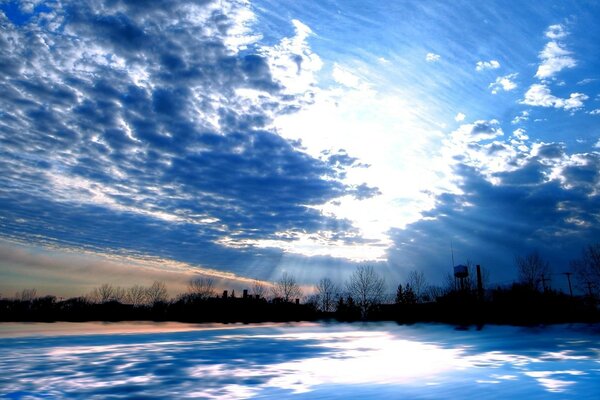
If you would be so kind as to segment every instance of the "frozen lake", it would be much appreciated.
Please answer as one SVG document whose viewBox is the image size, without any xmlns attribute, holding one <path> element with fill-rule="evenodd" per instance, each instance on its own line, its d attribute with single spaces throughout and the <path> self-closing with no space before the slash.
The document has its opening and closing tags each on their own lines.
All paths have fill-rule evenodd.
<svg viewBox="0 0 600 400">
<path fill-rule="evenodd" d="M 93 323 L 19 324 L 0 323 L 0 397 L 12 399 L 53 398 L 225 398 L 465 398 L 600 398 L 600 326 L 579 325 L 526 328 L 503 326 L 486 326 L 482 329 L 459 330 L 447 325 L 427 324 L 400 326 L 392 323 L 338 324 L 195 325 L 171 323 Z"/>
</svg>

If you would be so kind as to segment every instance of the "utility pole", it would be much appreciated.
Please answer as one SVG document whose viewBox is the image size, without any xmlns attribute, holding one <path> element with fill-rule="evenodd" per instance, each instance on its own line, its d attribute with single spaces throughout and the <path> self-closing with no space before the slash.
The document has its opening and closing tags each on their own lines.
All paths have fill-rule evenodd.
<svg viewBox="0 0 600 400">
<path fill-rule="evenodd" d="M 572 289 L 570 276 L 572 275 L 572 272 L 563 272 L 565 273 L 561 273 L 566 276 L 568 281 L 570 296 L 573 297 L 573 294 Z"/>
</svg>

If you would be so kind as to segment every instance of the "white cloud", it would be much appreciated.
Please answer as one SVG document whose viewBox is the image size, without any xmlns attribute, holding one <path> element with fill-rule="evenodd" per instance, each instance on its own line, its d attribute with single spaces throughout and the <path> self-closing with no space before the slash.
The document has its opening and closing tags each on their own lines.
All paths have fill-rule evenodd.
<svg viewBox="0 0 600 400">
<path fill-rule="evenodd" d="M 534 106 L 564 108 L 565 110 L 576 109 L 582 107 L 584 101 L 588 99 L 588 96 L 582 93 L 571 93 L 569 98 L 567 99 L 560 98 L 552 95 L 550 89 L 544 84 L 533 84 L 526 93 L 524 99 L 520 103 Z"/>
<path fill-rule="evenodd" d="M 464 120 L 466 116 L 466 115 L 460 112 L 454 117 L 455 121 L 459 122 Z"/>
<path fill-rule="evenodd" d="M 518 75 L 518 73 L 513 73 L 501 77 L 497 77 L 496 81 L 490 84 L 489 86 L 492 90 L 492 94 L 497 94 L 500 90 L 506 91 L 510 91 L 516 88 L 517 84 L 513 81 Z"/>
<path fill-rule="evenodd" d="M 551 25 L 545 35 L 553 41 L 548 42 L 545 47 L 539 55 L 542 62 L 539 66 L 535 76 L 540 79 L 545 79 L 550 78 L 565 68 L 574 68 L 577 64 L 575 59 L 571 57 L 572 53 L 564 48 L 563 45 L 555 40 L 565 37 L 567 34 L 561 25 Z"/>
<path fill-rule="evenodd" d="M 488 61 L 478 61 L 476 64 L 476 71 L 481 71 L 487 69 L 497 69 L 500 67 L 500 63 L 496 60 L 492 60 Z"/>
<path fill-rule="evenodd" d="M 565 146 L 561 143 L 546 143 L 535 140 L 530 142 L 526 130 L 522 128 L 515 129 L 509 138 L 502 139 L 503 133 L 498 120 L 481 120 L 470 124 L 461 125 L 446 138 L 442 152 L 442 156 L 449 165 L 458 163 L 476 168 L 481 175 L 490 183 L 497 184 L 501 182 L 503 178 L 498 175 L 502 173 L 516 171 L 531 164 L 534 159 L 541 159 L 546 169 L 544 176 L 545 181 L 557 179 L 565 188 L 580 184 L 564 174 L 568 166 L 578 166 L 597 165 L 598 156 L 593 153 L 574 155 L 569 156 L 565 154 Z M 446 176 L 446 180 L 461 179 L 450 171 Z M 600 140 L 595 146 L 600 148 Z M 456 190 L 460 192 L 460 185 Z"/>
<path fill-rule="evenodd" d="M 555 39 L 559 39 L 565 37 L 568 33 L 565 31 L 563 26 L 559 24 L 555 24 L 548 27 L 548 31 L 547 29 L 545 36 L 549 38 L 554 40 Z"/>
<path fill-rule="evenodd" d="M 600 109 L 595 109 L 591 111 L 590 110 L 589 114 L 594 115 L 600 115 Z"/>
<path fill-rule="evenodd" d="M 338 83 L 347 87 L 357 89 L 361 88 L 361 83 L 358 77 L 347 70 L 342 68 L 336 63 L 334 66 L 332 74 L 334 80 Z"/>
<path fill-rule="evenodd" d="M 239 5 L 229 4 L 223 11 L 233 23 L 230 26 L 228 33 L 224 38 L 224 42 L 227 48 L 233 53 L 245 50 L 250 46 L 258 41 L 262 38 L 261 34 L 253 33 L 252 26 L 256 20 L 256 15 L 247 8 Z M 208 25 L 205 21 L 211 18 L 212 12 L 208 11 L 197 13 L 190 10 L 190 15 L 191 22 L 196 24 Z M 211 31 L 211 34 L 220 34 L 215 31 Z M 216 6 L 210 6 L 211 9 Z M 215 29 L 211 27 L 210 30 Z"/>
<path fill-rule="evenodd" d="M 569 99 L 565 99 L 563 108 L 567 110 L 571 109 L 575 109 L 580 108 L 583 106 L 583 102 L 589 98 L 588 96 L 582 93 L 571 93 Z"/>
<path fill-rule="evenodd" d="M 513 132 L 514 137 L 521 141 L 528 140 L 529 138 L 527 134 L 526 135 L 526 130 L 522 128 L 519 128 L 514 131 Z"/>
<path fill-rule="evenodd" d="M 39 5 L 43 1 L 39 0 L 23 0 L 25 1 L 21 1 L 19 5 L 20 11 L 26 14 L 30 14 L 34 13 L 35 7 Z"/>
<path fill-rule="evenodd" d="M 286 94 L 303 94 L 310 90 L 316 83 L 316 72 L 322 68 L 323 63 L 318 55 L 312 51 L 307 42 L 307 38 L 313 34 L 311 29 L 300 21 L 295 19 L 291 21 L 295 29 L 295 36 L 283 38 L 280 42 L 274 46 L 266 46 L 261 48 L 261 53 L 267 57 L 271 72 L 275 80 L 279 81 L 285 88 Z"/>
<path fill-rule="evenodd" d="M 517 169 L 520 163 L 518 155 L 523 151 L 528 151 L 528 147 L 524 145 L 523 141 L 511 136 L 508 141 L 503 140 L 504 133 L 498 120 L 479 120 L 469 124 L 463 124 L 450 134 L 444 142 L 444 147 L 441 152 L 445 164 L 450 166 L 459 163 L 475 167 L 491 182 L 498 179 L 493 177 L 495 173 Z M 445 178 L 447 182 L 454 182 L 461 179 L 450 169 L 446 173 Z M 460 192 L 460 188 L 448 188 Z M 523 130 L 517 133 L 524 133 Z"/>
<path fill-rule="evenodd" d="M 488 121 L 484 120 L 478 120 L 471 124 L 464 124 L 452 133 L 452 137 L 455 142 L 466 143 L 472 143 L 495 139 L 504 135 L 498 120 L 493 119 Z"/>
<path fill-rule="evenodd" d="M 522 111 L 521 114 L 516 116 L 511 122 L 514 124 L 520 123 L 522 121 L 527 121 L 529 118 L 529 112 L 527 111 Z"/>
<path fill-rule="evenodd" d="M 427 53 L 426 57 L 426 61 L 429 62 L 436 62 L 440 60 L 441 56 L 437 54 L 433 53 Z"/>
<path fill-rule="evenodd" d="M 577 85 L 586 85 L 591 83 L 595 81 L 597 81 L 597 79 L 591 78 L 586 78 L 582 80 L 581 79 L 578 83 L 577 81 Z"/>
</svg>

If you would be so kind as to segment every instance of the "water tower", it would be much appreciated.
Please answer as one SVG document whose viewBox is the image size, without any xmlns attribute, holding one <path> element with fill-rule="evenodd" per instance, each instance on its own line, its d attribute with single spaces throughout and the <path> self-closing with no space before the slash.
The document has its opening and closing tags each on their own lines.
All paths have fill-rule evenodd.
<svg viewBox="0 0 600 400">
<path fill-rule="evenodd" d="M 465 265 L 455 265 L 454 268 L 455 286 L 460 290 L 464 290 L 468 288 L 468 281 L 469 271 L 467 266 Z"/>
</svg>

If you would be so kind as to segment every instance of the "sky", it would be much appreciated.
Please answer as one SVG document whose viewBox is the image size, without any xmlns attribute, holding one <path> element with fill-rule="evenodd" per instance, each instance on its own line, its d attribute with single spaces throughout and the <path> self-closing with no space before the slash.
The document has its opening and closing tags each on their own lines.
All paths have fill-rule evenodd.
<svg viewBox="0 0 600 400">
<path fill-rule="evenodd" d="M 356 1 L 155 1 L 152 6 L 134 1 L 0 1 L 0 294 L 7 295 L 30 286 L 43 293 L 76 295 L 105 282 L 127 286 L 164 280 L 173 292 L 184 289 L 186 280 L 199 274 L 213 276 L 224 287 L 247 287 L 253 279 L 274 281 L 286 271 L 307 287 L 326 276 L 342 284 L 358 265 L 371 265 L 386 277 L 390 291 L 413 270 L 423 271 L 431 283 L 442 283 L 454 263 L 482 264 L 493 283 L 506 284 L 516 279 L 515 257 L 537 250 L 552 264 L 554 287 L 563 287 L 568 266 L 584 246 L 600 239 L 600 3 L 596 1 L 378 2 Z"/>
</svg>

